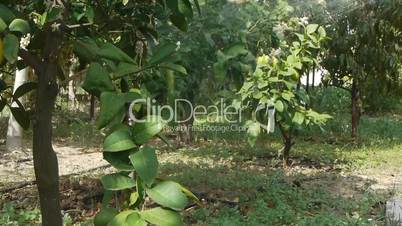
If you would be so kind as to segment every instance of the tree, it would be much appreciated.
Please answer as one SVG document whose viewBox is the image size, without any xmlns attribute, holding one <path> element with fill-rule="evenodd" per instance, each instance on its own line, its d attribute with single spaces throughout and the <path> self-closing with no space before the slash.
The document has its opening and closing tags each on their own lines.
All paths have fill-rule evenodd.
<svg viewBox="0 0 402 226">
<path fill-rule="evenodd" d="M 283 1 L 266 2 L 262 1 L 243 1 L 239 2 L 233 1 L 219 0 L 217 1 L 206 1 L 200 5 L 202 12 L 202 16 L 193 19 L 188 33 L 183 33 L 174 28 L 166 29 L 167 24 L 159 24 L 160 30 L 165 31 L 162 36 L 162 42 L 171 43 L 178 40 L 177 62 L 184 66 L 186 73 L 175 71 L 171 74 L 163 73 L 149 78 L 146 82 L 147 87 L 161 101 L 167 99 L 166 93 L 170 93 L 176 98 L 184 98 L 194 104 L 200 104 L 207 105 L 216 103 L 217 99 L 222 98 L 231 99 L 235 92 L 241 88 L 246 74 L 251 73 L 255 64 L 255 56 L 272 47 L 277 47 L 279 39 L 273 31 L 275 26 L 280 21 L 286 19 L 291 11 L 290 7 Z M 191 143 L 194 137 L 190 130 L 195 119 L 191 118 L 180 126 L 186 130 L 181 135 L 182 140 Z M 180 107 L 180 116 L 185 119 L 189 117 L 189 110 L 185 105 Z M 168 87 L 174 90 L 167 91 Z"/>
<path fill-rule="evenodd" d="M 146 37 L 158 36 L 154 28 L 158 13 L 166 14 L 174 25 L 186 31 L 187 20 L 192 12 L 192 4 L 186 0 L 164 2 L 160 1 L 149 3 L 126 0 L 104 1 L 97 2 L 87 1 L 27 1 L 3 1 L 0 5 L 0 31 L 4 48 L 1 58 L 5 57 L 8 64 L 16 64 L 18 57 L 22 58 L 22 63 L 32 68 L 37 76 L 37 82 L 18 88 L 10 100 L 3 96 L 4 87 L 2 86 L 1 111 L 5 105 L 12 106 L 8 102 L 16 102 L 19 107 L 12 112 L 16 119 L 24 128 L 28 128 L 30 115 L 18 100 L 20 96 L 36 88 L 33 121 L 33 156 L 35 173 L 39 194 L 43 226 L 57 226 L 62 225 L 60 206 L 58 165 L 57 158 L 52 146 L 52 114 L 59 87 L 67 85 L 70 79 L 65 79 L 60 64 L 62 60 L 62 50 L 74 47 L 75 53 L 83 64 L 91 64 L 87 70 L 84 87 L 90 93 L 101 98 L 101 110 L 98 124 L 101 129 L 109 124 L 115 118 L 114 122 L 120 125 L 126 101 L 134 100 L 137 95 L 130 93 L 123 87 L 118 91 L 116 81 L 121 80 L 128 75 L 137 76 L 145 70 L 158 67 L 167 55 L 154 55 L 149 63 L 145 58 L 147 54 L 136 54 L 135 48 L 139 42 L 146 43 Z M 153 161 L 153 156 L 148 156 L 152 152 L 142 153 L 134 143 L 141 144 L 154 135 L 153 131 L 140 139 L 135 131 L 129 132 L 131 142 L 127 140 L 127 130 L 117 130 L 114 136 L 105 139 L 105 148 L 111 148 L 106 144 L 112 144 L 111 152 L 118 152 L 123 150 L 116 151 L 114 144 L 129 143 L 133 152 L 145 161 Z M 159 222 L 154 220 L 161 216 L 168 220 L 173 218 L 170 225 L 178 225 L 179 220 L 176 213 L 160 208 L 155 208 L 143 213 L 133 209 L 108 220 L 118 221 L 122 218 L 134 219 L 141 213 L 141 219 L 154 224 L 169 225 L 169 222 Z M 160 182 L 157 186 L 158 194 L 169 191 L 176 196 L 161 198 L 169 200 L 180 197 L 181 206 L 175 206 L 174 210 L 180 210 L 185 200 L 178 185 Z M 118 181 L 112 176 L 102 179 L 107 190 L 109 185 L 120 186 L 119 182 L 125 182 L 124 188 L 131 188 L 127 176 L 118 173 Z M 28 48 L 20 48 L 19 40 L 28 34 L 32 37 Z M 144 188 L 149 190 L 155 188 L 148 175 L 143 186 L 137 185 L 137 189 Z M 158 202 L 158 196 L 149 195 L 157 202 L 166 207 L 172 207 L 170 203 Z M 140 178 L 144 177 L 137 166 L 134 166 Z M 119 158 L 116 153 L 108 161 L 115 161 Z M 108 31 L 119 31 L 117 35 Z"/>
<path fill-rule="evenodd" d="M 320 114 L 311 109 L 306 108 L 309 102 L 309 97 L 302 89 L 297 89 L 297 85 L 301 74 L 308 69 L 313 62 L 318 63 L 317 59 L 321 49 L 321 44 L 326 38 L 326 33 L 323 27 L 316 24 L 310 24 L 306 26 L 302 25 L 302 33 L 298 33 L 295 30 L 291 31 L 291 35 L 298 37 L 289 46 L 284 40 L 280 48 L 272 51 L 270 55 L 263 55 L 257 58 L 257 66 L 255 71 L 247 79 L 239 92 L 242 102 L 250 102 L 247 106 L 249 105 L 255 109 L 252 113 L 252 119 L 245 124 L 248 126 L 249 142 L 252 146 L 256 141 L 257 136 L 261 133 L 261 123 L 268 123 L 262 120 L 268 117 L 268 112 L 260 109 L 265 110 L 271 108 L 275 109 L 275 120 L 281 132 L 283 139 L 284 146 L 282 154 L 284 167 L 289 166 L 289 156 L 293 141 L 294 133 L 299 127 L 311 125 L 311 124 L 322 125 L 330 116 L 326 114 Z M 272 132 L 267 128 L 268 132 Z"/>
<path fill-rule="evenodd" d="M 369 102 L 372 97 L 380 94 L 381 84 L 397 84 L 400 76 L 401 55 L 399 46 L 401 45 L 401 10 L 402 4 L 400 0 L 374 1 L 351 1 L 347 0 L 339 1 L 328 0 L 326 1 L 293 1 L 292 4 L 298 8 L 297 14 L 309 12 L 306 16 L 313 22 L 319 23 L 326 27 L 328 34 L 331 38 L 327 43 L 328 51 L 322 64 L 329 73 L 331 85 L 343 88 L 349 90 L 351 94 L 351 125 L 351 134 L 353 138 L 357 138 L 358 134 L 358 128 L 362 106 L 362 102 Z M 377 89 L 370 89 L 374 86 Z"/>
</svg>

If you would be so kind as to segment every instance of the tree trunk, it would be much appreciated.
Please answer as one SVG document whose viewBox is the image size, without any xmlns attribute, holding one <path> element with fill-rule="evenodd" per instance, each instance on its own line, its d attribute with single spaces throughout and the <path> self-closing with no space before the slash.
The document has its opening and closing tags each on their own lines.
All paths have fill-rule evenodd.
<svg viewBox="0 0 402 226">
<path fill-rule="evenodd" d="M 289 162 L 290 152 L 292 145 L 292 137 L 290 132 L 285 130 L 280 124 L 279 127 L 282 135 L 284 146 L 282 156 L 282 162 L 283 168 L 287 168 L 289 166 Z"/>
<path fill-rule="evenodd" d="M 95 97 L 96 96 L 92 95 L 90 97 L 90 119 L 92 122 L 95 118 Z"/>
<path fill-rule="evenodd" d="M 311 89 L 314 90 L 315 82 L 315 72 L 316 68 L 314 63 L 312 71 L 312 82 Z"/>
<path fill-rule="evenodd" d="M 309 87 L 310 83 L 309 85 L 310 81 L 310 70 L 307 71 L 306 80 L 306 92 L 309 93 Z"/>
<path fill-rule="evenodd" d="M 183 129 L 179 132 L 180 138 L 180 140 L 186 144 L 192 144 L 194 141 L 193 125 L 194 119 L 192 116 L 188 121 L 181 123 L 181 129 Z"/>
<path fill-rule="evenodd" d="M 7 133 L 6 146 L 6 150 L 10 151 L 23 148 L 22 147 L 22 146 L 23 129 L 16 120 L 12 114 L 10 114 L 8 125 Z M 28 73 L 29 69 L 27 68 L 23 68 L 25 69 L 19 70 L 17 68 L 16 72 L 14 85 L 13 92 L 15 92 L 17 88 L 26 82 L 28 78 Z M 24 97 L 22 97 L 18 100 L 23 104 L 24 104 L 24 100 L 23 102 Z M 13 107 L 18 107 L 17 103 L 12 103 Z"/>
<path fill-rule="evenodd" d="M 47 27 L 45 42 L 46 44 L 43 50 L 43 58 L 35 69 L 38 76 L 38 83 L 36 99 L 35 112 L 33 123 L 33 157 L 35 174 L 39 195 L 42 220 L 42 226 L 62 226 L 62 220 L 60 203 L 59 184 L 59 173 L 57 156 L 52 147 L 52 113 L 54 109 L 56 98 L 59 91 L 58 86 L 56 81 L 58 69 L 58 59 L 63 33 L 57 30 L 53 32 L 51 27 Z"/>
<path fill-rule="evenodd" d="M 76 97 L 74 89 L 74 80 L 70 80 L 68 84 L 68 104 L 71 110 L 75 111 L 76 109 Z M 73 60 L 69 68 L 69 77 L 73 77 L 74 75 L 74 70 L 76 65 L 75 64 Z"/>
<path fill-rule="evenodd" d="M 352 82 L 352 97 L 351 95 L 352 101 L 352 129 L 351 134 L 352 138 L 356 139 L 358 136 L 358 129 L 360 117 L 359 97 L 359 91 L 357 79 L 354 78 Z"/>
<path fill-rule="evenodd" d="M 58 162 L 56 154 L 53 149 L 52 144 L 52 112 L 54 108 L 56 97 L 58 93 L 58 88 L 56 83 L 54 80 L 57 70 L 56 65 L 50 64 L 45 66 L 44 72 L 39 74 L 38 79 L 38 84 L 35 115 L 35 120 L 33 128 L 33 155 L 35 174 L 39 193 L 42 218 L 42 226 L 61 226 L 62 224 L 59 189 L 59 183 Z"/>
<path fill-rule="evenodd" d="M 299 78 L 297 85 L 296 90 L 299 91 L 301 86 L 301 79 Z"/>
</svg>

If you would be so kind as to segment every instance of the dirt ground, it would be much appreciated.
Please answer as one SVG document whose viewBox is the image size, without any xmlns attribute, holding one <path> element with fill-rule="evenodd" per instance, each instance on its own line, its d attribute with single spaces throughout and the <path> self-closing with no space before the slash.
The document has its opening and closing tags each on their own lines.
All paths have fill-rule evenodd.
<svg viewBox="0 0 402 226">
<path fill-rule="evenodd" d="M 82 175 L 98 169 L 105 169 L 109 168 L 109 164 L 104 160 L 100 149 L 94 148 L 87 149 L 71 146 L 67 147 L 57 143 L 53 146 L 58 156 L 59 164 L 59 168 L 60 176 L 71 176 Z M 32 155 L 32 150 L 29 144 L 25 144 L 24 150 L 9 152 L 5 152 L 4 145 L 0 145 L 0 191 L 10 186 L 22 183 L 26 183 L 34 181 L 34 175 Z M 398 191 L 402 191 L 402 166 L 385 169 L 368 169 L 342 174 L 337 173 L 337 177 L 329 181 L 336 181 L 337 186 L 342 190 L 346 189 L 351 186 L 360 186 L 358 181 L 353 178 L 359 178 L 364 179 L 365 183 L 370 182 L 368 187 L 374 190 L 382 190 L 389 189 Z M 325 168 L 319 169 L 314 169 L 307 167 L 293 167 L 289 173 L 301 173 L 310 177 L 323 171 L 328 171 L 327 176 L 316 177 L 313 181 L 329 180 L 326 177 L 331 175 L 331 170 Z"/>
<path fill-rule="evenodd" d="M 101 150 L 93 148 L 87 149 L 76 147 L 67 147 L 56 143 L 54 147 L 58 157 L 59 165 L 59 170 L 60 176 L 75 175 L 79 175 L 90 171 L 96 169 L 109 166 L 109 164 L 103 159 Z M 32 154 L 32 150 L 29 144 L 24 144 L 25 148 L 22 150 L 10 152 L 5 152 L 5 149 L 4 145 L 0 146 L 0 189 L 8 184 L 13 184 L 34 181 L 34 174 Z"/>
</svg>

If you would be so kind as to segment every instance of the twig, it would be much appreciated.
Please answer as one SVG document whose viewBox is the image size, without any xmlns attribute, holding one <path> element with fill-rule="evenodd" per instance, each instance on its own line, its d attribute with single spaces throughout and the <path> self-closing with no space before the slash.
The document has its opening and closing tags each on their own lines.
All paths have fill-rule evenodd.
<svg viewBox="0 0 402 226">
<path fill-rule="evenodd" d="M 61 87 L 67 85 L 70 81 L 80 77 L 80 76 L 84 75 L 87 71 L 87 69 L 85 69 L 83 70 L 79 72 L 78 72 L 72 76 L 67 78 L 60 83 L 60 85 Z"/>
<path fill-rule="evenodd" d="M 92 23 L 85 23 L 81 24 L 77 24 L 71 25 L 66 25 L 67 28 L 72 29 L 76 28 L 90 26 L 95 24 Z"/>
</svg>

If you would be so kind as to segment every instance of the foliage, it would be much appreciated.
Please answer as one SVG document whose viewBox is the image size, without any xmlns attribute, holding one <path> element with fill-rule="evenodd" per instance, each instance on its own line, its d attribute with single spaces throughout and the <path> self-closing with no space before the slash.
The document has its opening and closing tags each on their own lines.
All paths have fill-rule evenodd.
<svg viewBox="0 0 402 226">
<path fill-rule="evenodd" d="M 237 91 L 243 83 L 245 75 L 251 72 L 255 66 L 255 56 L 270 47 L 278 45 L 278 38 L 273 31 L 276 24 L 287 18 L 292 10 L 285 1 L 272 1 L 268 2 L 258 1 L 247 1 L 235 2 L 223 0 L 216 1 L 200 1 L 201 16 L 193 19 L 188 33 L 182 33 L 164 24 L 159 24 L 163 41 L 179 43 L 177 57 L 181 65 L 185 66 L 187 73 L 186 77 L 181 73 L 174 73 L 173 78 L 165 71 L 148 78 L 146 84 L 147 88 L 152 91 L 161 102 L 167 100 L 170 93 L 177 98 L 186 98 L 194 103 L 205 104 L 214 103 L 218 97 L 231 98 L 232 91 Z"/>
</svg>

